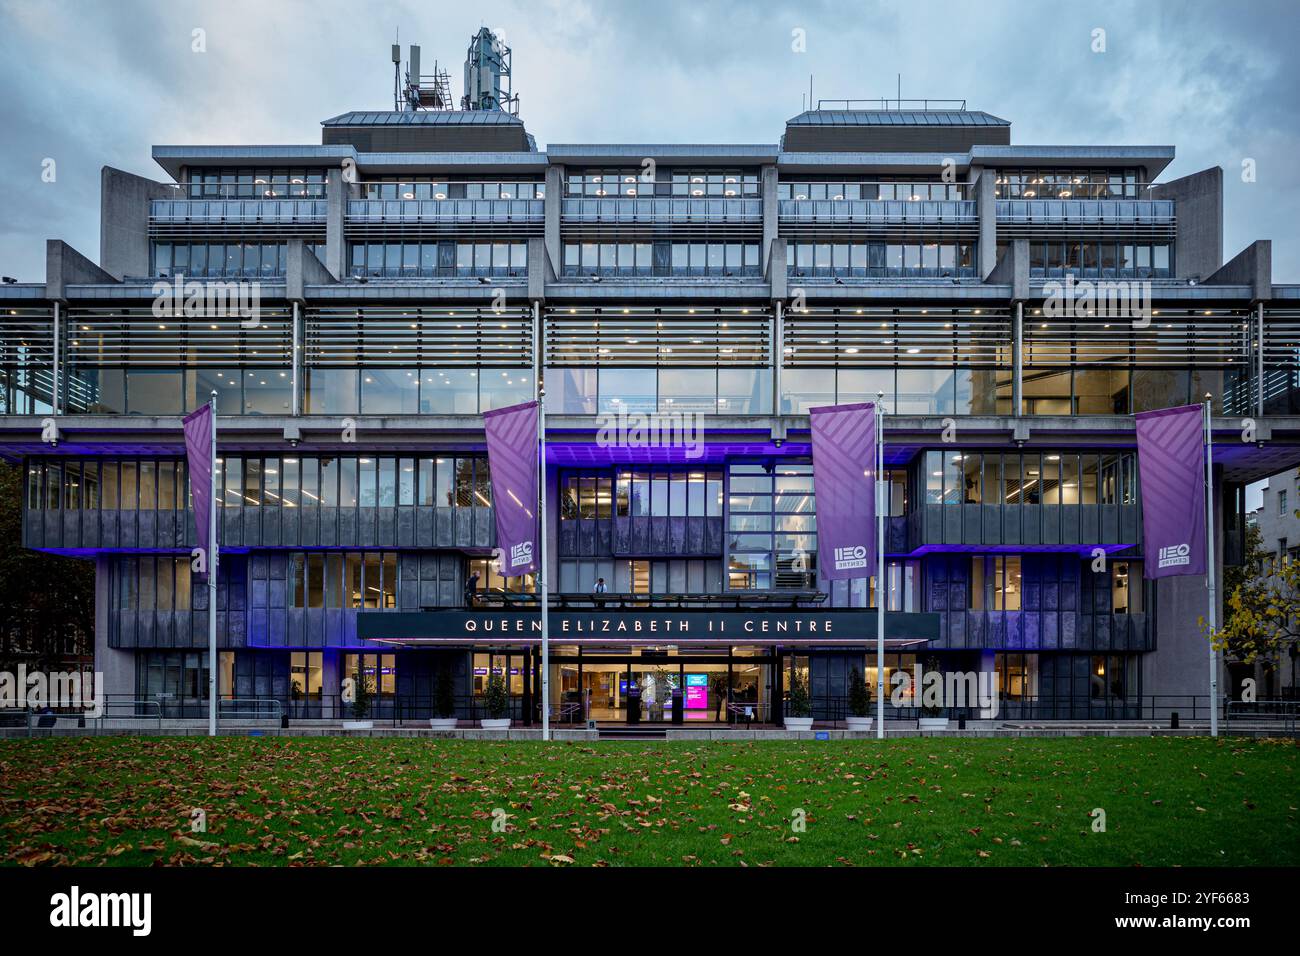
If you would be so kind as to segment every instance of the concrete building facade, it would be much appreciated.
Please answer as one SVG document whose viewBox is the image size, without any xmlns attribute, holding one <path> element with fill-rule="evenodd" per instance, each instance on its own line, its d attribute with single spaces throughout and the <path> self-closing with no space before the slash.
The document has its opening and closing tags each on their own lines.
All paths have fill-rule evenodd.
<svg viewBox="0 0 1300 956">
<path fill-rule="evenodd" d="M 1208 705 L 1204 580 L 1145 581 L 1133 413 L 1212 398 L 1219 562 L 1240 560 L 1244 484 L 1300 462 L 1300 286 L 1274 283 L 1266 239 L 1223 259 L 1221 169 L 1161 183 L 1173 146 L 1014 145 L 1009 121 L 953 101 L 811 108 L 788 121 L 778 141 L 754 144 L 551 144 L 544 153 L 508 109 L 410 109 L 345 113 L 323 122 L 321 145 L 155 146 L 158 179 L 104 169 L 98 263 L 51 240 L 46 281 L 0 287 L 0 453 L 27 469 L 23 545 L 95 561 L 98 577 L 97 666 L 121 701 L 158 700 L 174 713 L 202 715 L 207 683 L 207 593 L 189 579 L 192 544 L 180 418 L 217 391 L 220 465 L 219 691 L 229 702 L 275 700 L 296 720 L 338 717 L 341 679 L 360 669 L 377 692 L 376 714 L 417 721 L 431 715 L 440 685 L 450 685 L 462 720 L 480 718 L 489 677 L 505 677 L 514 719 L 529 724 L 539 713 L 540 659 L 531 634 L 480 626 L 535 615 L 534 582 L 499 577 L 481 413 L 546 394 L 553 711 L 564 719 L 666 719 L 671 688 L 685 692 L 687 720 L 780 719 L 794 678 L 807 678 L 818 718 L 842 717 L 851 672 L 875 676 L 871 579 L 830 583 L 818 576 L 808 408 L 884 397 L 888 480 L 888 667 L 994 671 L 1005 713 L 1034 719 L 1141 716 Z M 663 637 L 649 622 L 693 614 L 735 624 L 727 634 Z M 643 639 L 580 630 L 594 615 Z M 829 618 L 843 640 L 805 629 Z"/>
</svg>

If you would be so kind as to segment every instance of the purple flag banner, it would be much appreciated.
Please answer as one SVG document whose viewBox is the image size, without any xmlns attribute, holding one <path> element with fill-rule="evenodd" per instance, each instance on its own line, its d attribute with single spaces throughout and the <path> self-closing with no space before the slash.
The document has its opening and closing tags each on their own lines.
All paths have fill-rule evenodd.
<svg viewBox="0 0 1300 956">
<path fill-rule="evenodd" d="M 1177 575 L 1205 575 L 1206 505 L 1203 405 L 1191 405 L 1135 414 L 1143 526 L 1144 578 L 1155 579 Z"/>
<path fill-rule="evenodd" d="M 204 577 L 212 565 L 209 538 L 213 503 L 212 474 L 213 467 L 212 452 L 213 418 L 211 404 L 206 404 L 182 419 L 186 448 L 189 483 L 196 528 L 196 539 L 203 554 Z"/>
<path fill-rule="evenodd" d="M 832 580 L 868 577 L 875 573 L 876 561 L 875 493 L 876 449 L 876 412 L 874 402 L 811 408 L 810 413 L 817 526 L 818 570 L 820 578 Z"/>
<path fill-rule="evenodd" d="M 538 403 L 533 401 L 486 412 L 484 418 L 498 546 L 501 556 L 499 573 L 505 577 L 524 575 L 538 571 Z"/>
</svg>

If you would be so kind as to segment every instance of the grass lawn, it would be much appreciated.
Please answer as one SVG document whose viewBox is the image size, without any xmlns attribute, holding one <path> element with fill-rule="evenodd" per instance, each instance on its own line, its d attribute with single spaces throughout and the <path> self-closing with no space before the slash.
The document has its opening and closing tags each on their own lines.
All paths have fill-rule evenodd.
<svg viewBox="0 0 1300 956">
<path fill-rule="evenodd" d="M 0 741 L 0 864 L 200 864 L 657 865 L 1300 865 L 1300 750 L 1294 743 L 1194 738 L 918 739 L 890 741 L 550 744 L 414 739 L 87 737 Z M 193 807 L 206 811 L 207 832 L 193 834 L 188 821 Z M 1094 807 L 1105 810 L 1105 832 L 1092 831 Z M 507 813 L 505 832 L 493 832 L 494 810 Z M 800 809 L 807 820 L 802 831 L 791 826 Z"/>
</svg>

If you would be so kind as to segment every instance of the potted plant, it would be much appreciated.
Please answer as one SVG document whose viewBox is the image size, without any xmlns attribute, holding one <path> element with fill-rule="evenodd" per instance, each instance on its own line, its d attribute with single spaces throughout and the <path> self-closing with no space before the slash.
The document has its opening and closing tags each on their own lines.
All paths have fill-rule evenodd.
<svg viewBox="0 0 1300 956">
<path fill-rule="evenodd" d="M 352 677 L 352 700 L 350 705 L 353 719 L 344 719 L 342 723 L 342 730 L 369 730 L 373 728 L 373 721 L 368 718 L 373 695 L 365 674 L 361 656 L 358 654 L 356 669 Z"/>
<path fill-rule="evenodd" d="M 811 731 L 813 723 L 811 701 L 807 678 L 799 671 L 795 670 L 792 677 L 789 694 L 787 713 L 784 719 L 784 726 L 787 730 L 798 731 Z"/>
<path fill-rule="evenodd" d="M 484 694 L 484 704 L 489 716 L 480 720 L 481 728 L 491 730 L 507 730 L 511 724 L 511 719 L 506 715 L 509 703 L 504 675 L 495 672 L 490 675 Z"/>
<path fill-rule="evenodd" d="M 871 699 L 871 693 L 859 668 L 854 668 L 850 673 L 849 687 L 847 727 L 849 731 L 867 731 L 871 729 L 873 721 L 870 715 Z"/>
<path fill-rule="evenodd" d="M 430 728 L 436 730 L 455 730 L 457 723 L 455 710 L 454 679 L 450 663 L 445 661 L 440 668 L 436 679 L 433 706 L 433 715 L 430 719 Z"/>
<path fill-rule="evenodd" d="M 943 713 L 943 708 L 940 706 L 924 704 L 924 695 L 920 686 L 914 688 L 914 693 L 918 695 L 922 703 L 918 720 L 918 730 L 946 730 L 948 726 L 948 719 Z M 924 662 L 925 672 L 937 674 L 941 673 L 941 665 L 937 657 L 931 657 Z"/>
</svg>

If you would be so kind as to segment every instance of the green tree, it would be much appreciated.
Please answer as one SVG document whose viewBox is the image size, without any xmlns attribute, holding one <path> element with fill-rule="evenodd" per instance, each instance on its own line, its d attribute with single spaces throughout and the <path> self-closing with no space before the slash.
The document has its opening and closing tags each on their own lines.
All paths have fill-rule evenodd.
<svg viewBox="0 0 1300 956">
<path fill-rule="evenodd" d="M 812 712 L 810 693 L 807 677 L 800 671 L 796 669 L 792 675 L 789 693 L 788 716 L 795 718 L 803 718 L 811 716 Z"/>
<path fill-rule="evenodd" d="M 870 717 L 871 694 L 860 668 L 855 667 L 850 671 L 849 680 L 849 697 L 848 702 L 850 715 L 856 717 Z"/>
<path fill-rule="evenodd" d="M 365 671 L 364 662 L 364 655 L 357 654 L 356 659 L 356 667 L 353 676 L 353 699 L 352 704 L 353 720 L 365 720 L 369 712 L 374 692 Z"/>
<path fill-rule="evenodd" d="M 1285 554 L 1279 559 L 1263 549 L 1260 530 L 1252 524 L 1247 530 L 1245 554 L 1242 566 L 1224 568 L 1224 610 L 1222 626 L 1210 633 L 1203 618 L 1201 624 L 1215 648 L 1231 660 L 1249 664 L 1257 662 L 1273 664 L 1296 643 L 1300 635 L 1300 562 L 1287 560 Z"/>
<path fill-rule="evenodd" d="M 502 674 L 493 672 L 489 678 L 484 695 L 484 704 L 490 719 L 501 719 L 506 715 L 509 704 L 505 679 Z"/>
<path fill-rule="evenodd" d="M 21 660 L 44 669 L 59 669 L 93 654 L 95 570 L 93 561 L 29 550 L 22 547 L 23 502 L 25 498 L 23 467 L 0 461 L 0 667 L 7 668 Z"/>
</svg>

